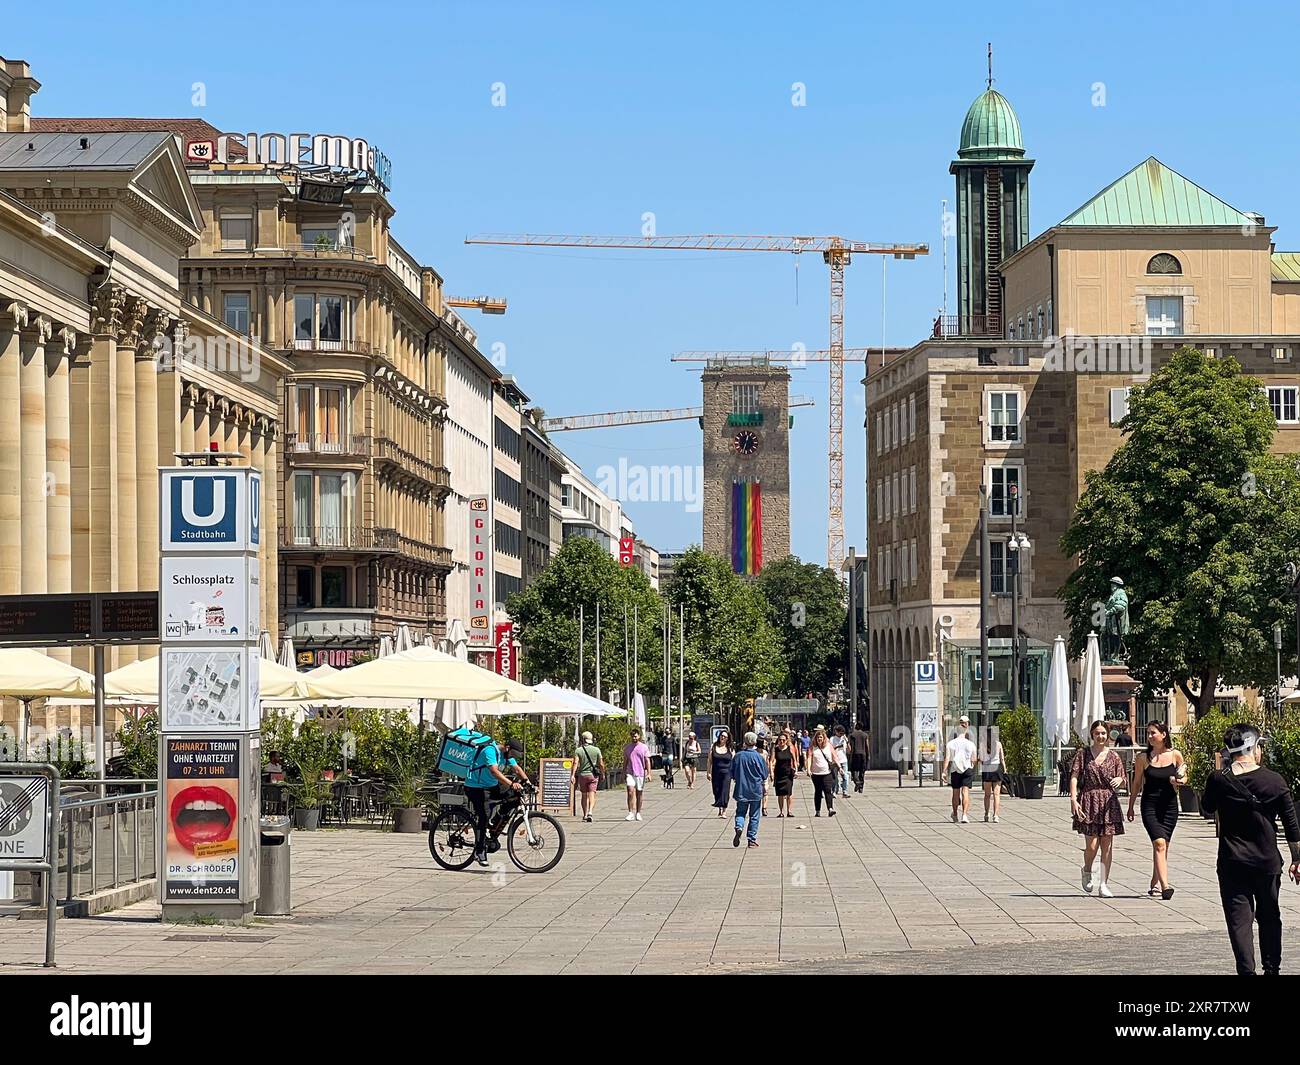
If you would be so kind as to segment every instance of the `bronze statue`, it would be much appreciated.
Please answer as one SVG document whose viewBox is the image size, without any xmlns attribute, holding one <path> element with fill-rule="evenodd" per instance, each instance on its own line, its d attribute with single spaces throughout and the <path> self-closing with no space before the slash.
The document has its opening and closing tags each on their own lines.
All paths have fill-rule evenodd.
<svg viewBox="0 0 1300 1065">
<path fill-rule="evenodd" d="M 1127 656 L 1123 638 L 1130 632 L 1129 601 L 1122 578 L 1111 577 L 1112 590 L 1105 604 L 1105 615 L 1102 642 L 1103 662 L 1118 662 Z"/>
</svg>

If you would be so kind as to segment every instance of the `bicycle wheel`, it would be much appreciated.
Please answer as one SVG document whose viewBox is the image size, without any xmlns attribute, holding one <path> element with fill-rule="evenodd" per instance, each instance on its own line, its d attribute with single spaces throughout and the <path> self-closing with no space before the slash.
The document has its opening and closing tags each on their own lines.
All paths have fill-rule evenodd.
<svg viewBox="0 0 1300 1065">
<path fill-rule="evenodd" d="M 465 869 L 473 861 L 475 837 L 475 819 L 467 810 L 459 808 L 449 808 L 442 811 L 434 820 L 429 833 L 429 849 L 434 860 L 445 869 L 456 871 Z"/>
<path fill-rule="evenodd" d="M 565 835 L 562 827 L 556 819 L 548 814 L 536 811 L 531 811 L 515 818 L 511 823 L 507 832 L 507 849 L 512 860 L 520 870 L 532 873 L 542 873 L 551 870 L 562 858 L 565 848 Z M 532 839 L 528 836 L 531 827 Z"/>
</svg>

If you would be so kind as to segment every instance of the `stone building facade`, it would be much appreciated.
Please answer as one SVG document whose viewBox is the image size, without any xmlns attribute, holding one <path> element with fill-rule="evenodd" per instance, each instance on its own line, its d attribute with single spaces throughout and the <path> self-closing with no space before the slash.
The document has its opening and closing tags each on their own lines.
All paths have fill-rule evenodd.
<svg viewBox="0 0 1300 1065">
<path fill-rule="evenodd" d="M 751 361 L 719 360 L 708 363 L 702 375 L 703 393 L 703 546 L 706 551 L 732 562 L 733 528 L 733 485 L 756 482 L 761 488 L 762 516 L 762 562 L 763 566 L 790 554 L 789 371 L 760 357 Z"/>
<path fill-rule="evenodd" d="M 1012 636 L 1008 541 L 1012 486 L 1019 492 L 1018 528 L 1032 545 L 1021 553 L 1019 627 L 1023 638 L 1047 644 L 1068 631 L 1058 593 L 1076 564 L 1059 549 L 1089 471 L 1103 467 L 1120 444 L 1128 394 L 1180 346 L 1190 343 L 1215 355 L 1231 355 L 1262 382 L 1279 424 L 1273 447 L 1284 454 L 1300 451 L 1300 314 L 1300 271 L 1296 254 L 1277 252 L 1261 216 L 1238 211 L 1154 159 L 1147 159 L 1076 211 L 999 262 L 998 320 L 938 320 L 932 337 L 873 366 L 867 378 L 868 615 L 874 765 L 891 765 L 891 735 L 911 719 L 911 662 L 939 655 L 946 641 L 979 640 L 980 562 L 979 514 L 982 492 L 990 513 L 990 638 Z M 1178 692 L 1139 708 L 1139 715 L 1185 721 L 1185 702 Z M 969 117 L 962 136 L 982 129 L 1006 132 L 1008 122 L 972 122 Z"/>
</svg>

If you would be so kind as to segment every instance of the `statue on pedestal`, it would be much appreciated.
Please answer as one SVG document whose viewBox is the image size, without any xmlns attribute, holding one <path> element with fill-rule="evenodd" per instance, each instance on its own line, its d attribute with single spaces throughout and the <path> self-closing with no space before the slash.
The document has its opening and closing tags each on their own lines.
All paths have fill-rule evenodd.
<svg viewBox="0 0 1300 1065">
<path fill-rule="evenodd" d="M 1105 604 L 1105 615 L 1102 639 L 1102 659 L 1104 663 L 1120 663 L 1127 655 L 1124 638 L 1130 632 L 1129 601 L 1122 577 L 1112 577 L 1110 583 L 1112 587 L 1110 594 Z"/>
</svg>

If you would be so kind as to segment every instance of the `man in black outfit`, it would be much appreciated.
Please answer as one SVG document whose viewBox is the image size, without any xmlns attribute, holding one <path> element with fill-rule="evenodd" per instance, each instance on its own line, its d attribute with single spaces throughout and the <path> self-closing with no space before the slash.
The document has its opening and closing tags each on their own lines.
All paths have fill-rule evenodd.
<svg viewBox="0 0 1300 1065">
<path fill-rule="evenodd" d="M 1202 809 L 1219 817 L 1219 843 L 1217 867 L 1222 904 L 1239 975 L 1255 975 L 1252 923 L 1259 921 L 1260 953 L 1265 975 L 1278 975 L 1281 966 L 1282 926 L 1279 904 L 1280 876 L 1284 864 L 1276 843 L 1276 821 L 1280 816 L 1291 854 L 1290 878 L 1300 885 L 1300 823 L 1286 782 L 1279 774 L 1261 767 L 1260 731 L 1251 724 L 1236 724 L 1226 731 L 1224 741 L 1232 763 L 1210 775 L 1201 802 Z"/>
</svg>

